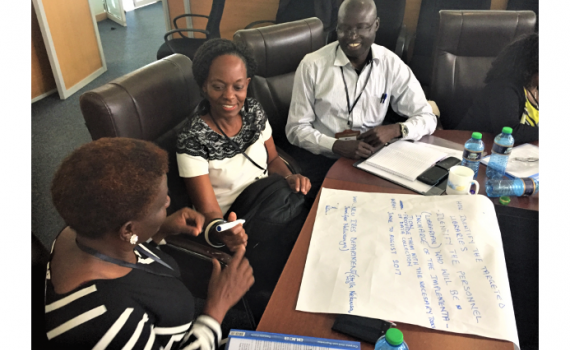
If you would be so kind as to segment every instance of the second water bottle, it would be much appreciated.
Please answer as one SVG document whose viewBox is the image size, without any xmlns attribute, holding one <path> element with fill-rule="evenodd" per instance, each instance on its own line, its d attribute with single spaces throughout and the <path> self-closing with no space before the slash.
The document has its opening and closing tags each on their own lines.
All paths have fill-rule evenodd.
<svg viewBox="0 0 570 350">
<path fill-rule="evenodd" d="M 514 139 L 512 135 L 512 128 L 508 127 L 503 127 L 502 132 L 495 137 L 491 156 L 487 168 L 486 175 L 488 179 L 501 179 L 505 173 L 505 171 L 512 148 L 514 144 Z"/>
<path fill-rule="evenodd" d="M 466 166 L 474 171 L 474 175 L 473 179 L 477 178 L 482 152 L 484 151 L 484 144 L 482 140 L 482 134 L 478 132 L 473 132 L 471 138 L 465 143 L 462 162 L 461 163 L 462 166 Z"/>
</svg>

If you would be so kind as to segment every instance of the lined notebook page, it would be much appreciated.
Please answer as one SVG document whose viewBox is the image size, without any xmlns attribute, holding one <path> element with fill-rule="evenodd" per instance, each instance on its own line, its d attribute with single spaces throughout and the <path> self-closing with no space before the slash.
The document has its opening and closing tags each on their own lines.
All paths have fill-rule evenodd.
<svg viewBox="0 0 570 350">
<path fill-rule="evenodd" d="M 424 147 L 420 144 L 413 143 L 400 140 L 382 149 L 364 162 L 366 164 L 399 176 L 408 180 L 413 181 L 422 173 L 433 165 L 438 161 L 449 156 L 445 153 L 432 148 Z"/>
</svg>

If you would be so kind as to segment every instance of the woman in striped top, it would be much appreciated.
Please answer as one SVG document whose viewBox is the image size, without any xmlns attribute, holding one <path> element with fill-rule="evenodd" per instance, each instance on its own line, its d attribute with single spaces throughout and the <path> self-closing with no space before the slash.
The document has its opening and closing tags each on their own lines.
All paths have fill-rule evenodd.
<svg viewBox="0 0 570 350">
<path fill-rule="evenodd" d="M 149 142 L 123 138 L 104 138 L 82 146 L 65 159 L 56 173 L 52 185 L 52 198 L 56 208 L 68 226 L 58 235 L 54 242 L 46 277 L 46 301 L 45 312 L 47 337 L 52 348 L 95 349 L 192 349 L 209 350 L 217 348 L 221 335 L 220 324 L 226 313 L 245 293 L 254 282 L 252 270 L 242 248 L 236 252 L 230 264 L 222 271 L 218 260 L 213 260 L 213 270 L 203 314 L 195 318 L 193 298 L 180 279 L 180 271 L 174 259 L 161 251 L 159 245 L 167 235 L 181 233 L 197 236 L 201 231 L 204 220 L 202 215 L 188 208 L 182 209 L 167 217 L 166 210 L 170 203 L 166 178 L 168 163 L 166 152 Z"/>
</svg>

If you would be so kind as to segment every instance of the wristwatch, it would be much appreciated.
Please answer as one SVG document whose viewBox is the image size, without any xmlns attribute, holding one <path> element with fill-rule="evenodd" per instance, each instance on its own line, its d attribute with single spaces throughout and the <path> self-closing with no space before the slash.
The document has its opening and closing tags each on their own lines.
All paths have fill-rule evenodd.
<svg viewBox="0 0 570 350">
<path fill-rule="evenodd" d="M 408 136 L 408 130 L 407 126 L 403 123 L 398 123 L 400 124 L 401 132 L 401 138 L 404 138 Z"/>
</svg>

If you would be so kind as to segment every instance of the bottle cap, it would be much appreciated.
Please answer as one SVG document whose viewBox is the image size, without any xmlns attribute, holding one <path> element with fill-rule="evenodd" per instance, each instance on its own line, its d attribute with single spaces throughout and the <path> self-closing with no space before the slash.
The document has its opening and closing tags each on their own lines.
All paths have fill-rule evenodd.
<svg viewBox="0 0 570 350">
<path fill-rule="evenodd" d="M 472 134 L 472 138 L 475 139 L 480 140 L 482 138 L 482 134 L 479 132 L 473 132 Z"/>
<path fill-rule="evenodd" d="M 502 133 L 508 134 L 512 134 L 512 128 L 510 127 L 506 127 L 508 126 L 504 127 L 503 126 Z"/>
<path fill-rule="evenodd" d="M 500 204 L 504 205 L 508 205 L 509 204 L 511 200 L 509 196 L 501 196 L 499 199 Z"/>
<path fill-rule="evenodd" d="M 397 346 L 403 343 L 404 339 L 403 338 L 403 333 L 399 330 L 395 328 L 391 328 L 389 329 L 388 329 L 385 335 L 385 338 L 389 344 L 393 346 Z"/>
</svg>

